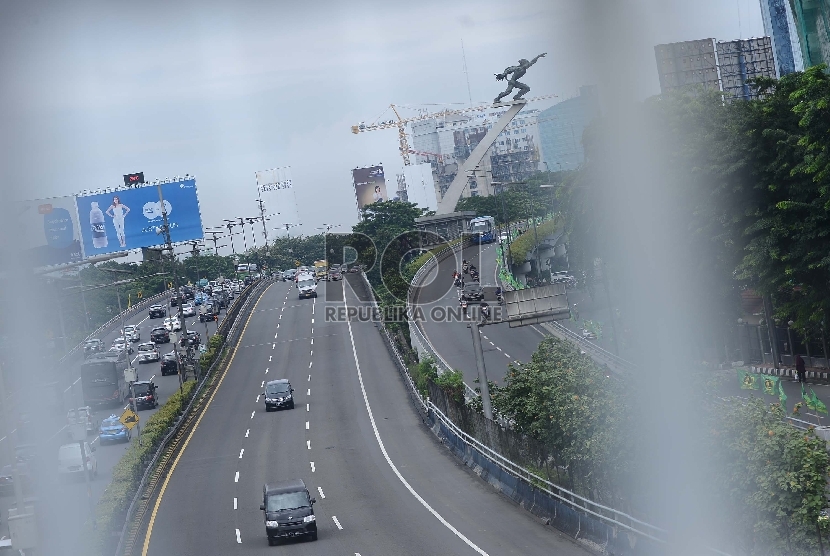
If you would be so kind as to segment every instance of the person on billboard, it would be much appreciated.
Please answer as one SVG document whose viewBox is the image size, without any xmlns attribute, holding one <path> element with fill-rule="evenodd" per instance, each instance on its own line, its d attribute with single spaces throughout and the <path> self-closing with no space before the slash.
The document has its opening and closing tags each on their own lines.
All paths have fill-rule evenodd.
<svg viewBox="0 0 830 556">
<path fill-rule="evenodd" d="M 383 200 L 381 192 L 381 187 L 380 185 L 376 185 L 374 189 L 374 193 L 373 196 L 374 202 L 382 202 Z"/>
<path fill-rule="evenodd" d="M 121 203 L 118 196 L 114 196 L 113 201 L 109 208 L 106 210 L 106 214 L 112 218 L 119 242 L 122 248 L 126 247 L 126 241 L 124 229 L 125 219 L 126 216 L 130 211 L 129 207 Z"/>
</svg>

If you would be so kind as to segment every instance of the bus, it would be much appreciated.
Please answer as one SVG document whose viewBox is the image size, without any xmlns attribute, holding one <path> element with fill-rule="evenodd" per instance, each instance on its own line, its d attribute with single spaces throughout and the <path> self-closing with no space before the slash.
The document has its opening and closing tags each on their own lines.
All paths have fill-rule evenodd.
<svg viewBox="0 0 830 556">
<path fill-rule="evenodd" d="M 472 236 L 472 243 L 477 244 L 491 243 L 495 241 L 496 237 L 495 221 L 493 217 L 489 216 L 476 217 L 470 221 L 470 233 Z"/>
<path fill-rule="evenodd" d="M 122 403 L 128 396 L 129 385 L 125 382 L 124 371 L 128 365 L 128 355 L 126 351 L 108 352 L 94 354 L 81 365 L 81 378 L 84 403 L 89 406 L 114 405 Z"/>
<path fill-rule="evenodd" d="M 254 263 L 242 263 L 244 264 L 239 264 L 236 271 L 242 273 L 247 272 L 254 273 L 258 271 L 258 266 Z"/>
</svg>

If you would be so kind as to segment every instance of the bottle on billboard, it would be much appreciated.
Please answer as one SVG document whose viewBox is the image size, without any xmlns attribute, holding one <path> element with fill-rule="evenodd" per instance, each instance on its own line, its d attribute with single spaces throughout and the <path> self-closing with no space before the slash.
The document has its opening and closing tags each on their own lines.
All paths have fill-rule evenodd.
<svg viewBox="0 0 830 556">
<path fill-rule="evenodd" d="M 99 207 L 97 202 L 91 202 L 90 223 L 92 234 L 92 242 L 94 248 L 99 249 L 107 247 L 108 243 L 103 212 Z"/>
</svg>

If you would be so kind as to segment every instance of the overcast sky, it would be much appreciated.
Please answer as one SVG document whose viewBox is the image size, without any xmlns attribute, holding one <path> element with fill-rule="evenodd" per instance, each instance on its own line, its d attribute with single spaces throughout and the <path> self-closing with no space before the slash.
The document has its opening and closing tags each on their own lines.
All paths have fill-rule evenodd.
<svg viewBox="0 0 830 556">
<path fill-rule="evenodd" d="M 522 80 L 533 88 L 529 96 L 553 94 L 566 99 L 596 79 L 580 53 L 589 21 L 579 0 L 474 0 L 395 2 L 389 0 L 233 2 L 130 2 L 77 0 L 73 2 L 4 2 L 0 19 L 0 149 L 0 180 L 8 197 L 15 186 L 25 198 L 42 198 L 119 185 L 125 172 L 143 171 L 148 179 L 196 174 L 204 226 L 215 227 L 225 218 L 258 216 L 254 171 L 290 165 L 304 234 L 312 234 L 325 223 L 350 227 L 357 219 L 350 169 L 382 162 L 391 185 L 402 167 L 395 130 L 352 135 L 350 125 L 392 118 L 389 103 L 438 110 L 436 104 L 469 103 L 462 65 L 463 38 L 473 103 L 491 102 L 503 87 L 492 76 L 518 60 L 549 52 Z M 641 98 L 659 92 L 653 44 L 710 37 L 721 40 L 763 35 L 758 0 L 631 0 L 641 14 L 636 53 L 630 61 Z"/>
</svg>

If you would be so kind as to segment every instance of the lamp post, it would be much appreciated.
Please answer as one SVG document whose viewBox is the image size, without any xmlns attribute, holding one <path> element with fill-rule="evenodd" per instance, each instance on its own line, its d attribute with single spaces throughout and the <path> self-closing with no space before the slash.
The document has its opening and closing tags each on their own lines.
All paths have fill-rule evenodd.
<svg viewBox="0 0 830 556">
<path fill-rule="evenodd" d="M 225 225 L 227 228 L 231 243 L 232 251 L 234 257 L 236 256 L 235 247 L 232 231 L 233 228 L 238 225 L 235 220 L 224 219 L 223 221 L 227 223 Z"/>
<path fill-rule="evenodd" d="M 791 357 L 794 361 L 795 354 L 794 353 L 794 347 L 792 339 L 791 328 L 795 323 L 790 319 L 787 323 L 788 326 L 787 330 L 789 345 L 789 349 Z"/>
</svg>

